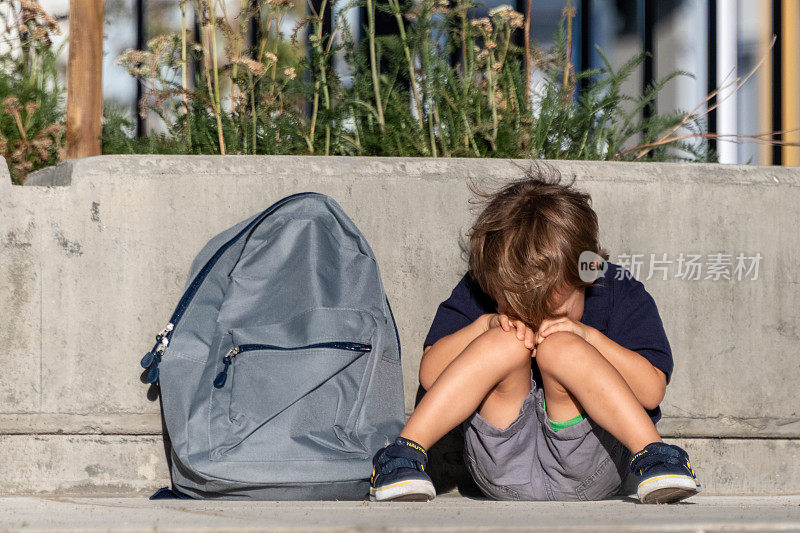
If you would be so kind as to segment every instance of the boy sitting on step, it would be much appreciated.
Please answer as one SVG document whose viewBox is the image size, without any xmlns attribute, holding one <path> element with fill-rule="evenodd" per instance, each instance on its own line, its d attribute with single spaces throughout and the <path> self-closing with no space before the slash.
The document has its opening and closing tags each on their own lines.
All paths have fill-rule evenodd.
<svg viewBox="0 0 800 533">
<path fill-rule="evenodd" d="M 419 373 L 421 386 L 427 391 L 395 442 L 376 453 L 370 491 L 372 500 L 427 500 L 435 497 L 434 487 L 425 471 L 427 449 L 462 422 L 465 436 L 465 465 L 487 497 L 504 500 L 598 500 L 618 494 L 629 472 L 638 480 L 638 498 L 645 503 L 671 503 L 698 493 L 699 486 L 684 449 L 663 443 L 655 427 L 674 362 L 655 302 L 642 285 L 621 267 L 606 262 L 598 240 L 598 222 L 587 195 L 538 170 L 488 196 L 486 206 L 469 233 L 469 271 L 438 310 L 426 340 Z M 581 269 L 588 255 L 595 270 Z"/>
</svg>

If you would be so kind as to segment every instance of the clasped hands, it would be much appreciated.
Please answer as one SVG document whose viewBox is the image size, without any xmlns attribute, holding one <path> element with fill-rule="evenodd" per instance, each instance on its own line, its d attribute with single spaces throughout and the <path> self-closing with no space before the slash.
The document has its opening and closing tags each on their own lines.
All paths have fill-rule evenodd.
<svg viewBox="0 0 800 533">
<path fill-rule="evenodd" d="M 560 331 L 573 333 L 588 341 L 591 329 L 589 326 L 565 316 L 545 319 L 541 323 L 537 332 L 520 320 L 512 318 L 507 315 L 499 313 L 489 315 L 488 328 L 500 327 L 505 331 L 515 330 L 517 338 L 524 343 L 527 348 L 533 351 L 532 356 L 535 357 L 536 347 L 546 338 L 556 332 Z"/>
</svg>

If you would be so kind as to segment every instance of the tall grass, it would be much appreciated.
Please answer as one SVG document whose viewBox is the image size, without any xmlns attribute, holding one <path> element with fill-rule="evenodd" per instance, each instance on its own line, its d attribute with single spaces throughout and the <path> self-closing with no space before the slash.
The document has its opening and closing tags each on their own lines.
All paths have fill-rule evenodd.
<svg viewBox="0 0 800 533">
<path fill-rule="evenodd" d="M 109 113 L 103 135 L 105 152 L 367 155 L 462 157 L 507 157 L 602 160 L 712 160 L 701 115 L 678 110 L 659 114 L 642 113 L 671 79 L 688 73 L 676 72 L 654 83 L 643 95 L 624 95 L 622 87 L 646 56 L 638 54 L 616 70 L 606 59 L 604 68 L 576 73 L 570 61 L 572 9 L 566 9 L 552 49 L 517 45 L 516 32 L 521 32 L 527 17 L 505 5 L 491 10 L 488 17 L 474 19 L 476 4 L 473 0 L 420 0 L 413 3 L 402 0 L 339 0 L 331 34 L 323 33 L 323 19 L 337 0 L 320 0 L 287 36 L 280 29 L 294 6 L 293 0 L 261 0 L 253 7 L 247 1 L 236 15 L 228 12 L 225 0 L 180 1 L 181 10 L 192 8 L 201 25 L 201 42 L 193 42 L 185 30 L 151 40 L 146 51 L 128 50 L 118 62 L 146 85 L 142 105 L 163 119 L 168 134 L 149 139 L 131 140 L 129 123 L 119 114 Z M 356 43 L 344 18 L 348 8 L 364 6 L 367 14 L 363 39 Z M 397 25 L 397 35 L 376 36 L 374 20 L 378 10 L 390 14 Z M 256 21 L 258 38 L 254 46 L 248 45 L 250 20 Z M 333 58 L 343 58 L 347 76 L 342 80 Z M 538 72 L 542 81 L 531 87 L 526 72 Z M 202 65 L 193 72 L 193 84 L 186 77 L 187 64 Z"/>
</svg>

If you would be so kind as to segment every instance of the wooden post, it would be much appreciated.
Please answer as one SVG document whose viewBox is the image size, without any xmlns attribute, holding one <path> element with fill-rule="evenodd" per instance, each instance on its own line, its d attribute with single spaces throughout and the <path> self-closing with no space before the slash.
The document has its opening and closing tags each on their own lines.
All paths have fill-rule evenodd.
<svg viewBox="0 0 800 533">
<path fill-rule="evenodd" d="M 104 13 L 104 0 L 70 0 L 69 13 L 66 119 L 66 150 L 68 159 L 101 155 L 101 143 L 100 138 L 103 103 L 102 86 L 103 31 Z"/>
<path fill-rule="evenodd" d="M 800 106 L 798 102 L 798 92 L 800 92 L 800 71 L 798 71 L 798 61 L 800 61 L 800 10 L 800 4 L 795 0 L 783 0 L 781 5 L 782 41 L 781 57 L 782 61 L 781 74 L 781 93 L 783 97 L 781 129 L 785 132 L 782 137 L 785 142 L 800 143 Z M 800 166 L 800 146 L 784 146 L 781 164 L 785 166 Z"/>
</svg>

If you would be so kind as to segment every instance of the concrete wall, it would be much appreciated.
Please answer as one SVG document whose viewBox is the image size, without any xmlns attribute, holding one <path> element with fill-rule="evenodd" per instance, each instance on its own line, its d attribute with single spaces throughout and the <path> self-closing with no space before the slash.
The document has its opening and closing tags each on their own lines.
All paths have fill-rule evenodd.
<svg viewBox="0 0 800 533">
<path fill-rule="evenodd" d="M 516 162 L 502 160 L 215 156 L 107 156 L 70 161 L 30 176 L 25 187 L 12 186 L 4 164 L 0 164 L 0 375 L 0 492 L 147 490 L 166 483 L 157 404 L 147 399 L 137 363 L 168 318 L 180 294 L 191 259 L 210 237 L 289 193 L 311 190 L 332 195 L 360 226 L 376 253 L 402 336 L 407 408 L 413 404 L 422 340 L 437 307 L 466 268 L 457 243 L 472 221 L 467 178 L 496 185 L 521 174 Z M 758 280 L 690 281 L 674 277 L 678 267 L 673 263 L 666 282 L 658 274 L 644 283 L 657 300 L 675 353 L 676 370 L 663 406 L 665 417 L 658 429 L 689 448 L 706 489 L 712 492 L 800 492 L 800 417 L 796 387 L 800 377 L 800 232 L 800 169 L 707 165 L 556 162 L 562 173 L 592 194 L 601 225 L 603 242 L 612 254 L 654 253 L 675 260 L 680 253 L 762 255 Z"/>
</svg>

